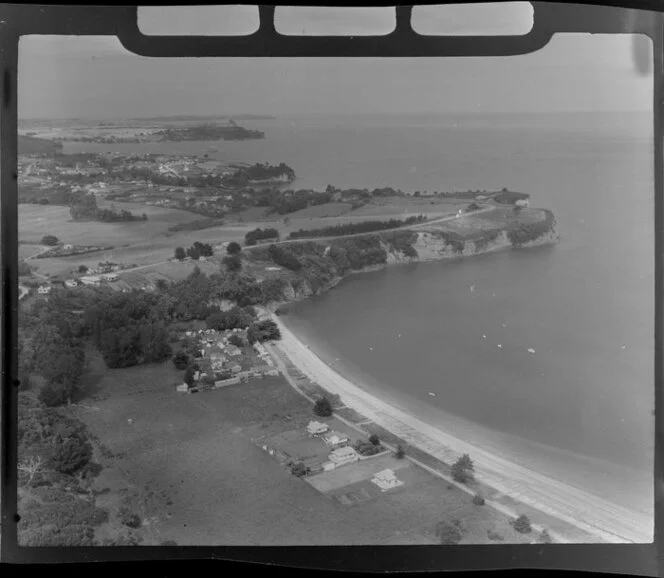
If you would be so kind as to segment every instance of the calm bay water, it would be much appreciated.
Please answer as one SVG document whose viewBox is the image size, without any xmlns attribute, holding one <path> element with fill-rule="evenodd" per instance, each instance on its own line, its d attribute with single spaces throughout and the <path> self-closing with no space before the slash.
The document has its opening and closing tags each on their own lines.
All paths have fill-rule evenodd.
<svg viewBox="0 0 664 578">
<path fill-rule="evenodd" d="M 215 143 L 220 152 L 208 154 L 225 160 L 287 162 L 299 176 L 293 187 L 367 187 L 390 186 L 404 190 L 509 189 L 531 193 L 531 204 L 554 210 L 562 237 L 558 246 L 511 251 L 450 262 L 414 264 L 353 276 L 325 295 L 294 305 L 284 320 L 342 372 L 423 413 L 438 410 L 519 440 L 537 443 L 632 469 L 651 470 L 653 457 L 654 399 L 654 252 L 652 143 L 647 115 L 594 114 L 537 116 L 295 118 L 243 123 L 267 131 L 264 141 Z M 210 143 L 164 143 L 144 150 L 204 154 Z M 126 145 L 126 150 L 142 150 L 138 145 Z"/>
</svg>

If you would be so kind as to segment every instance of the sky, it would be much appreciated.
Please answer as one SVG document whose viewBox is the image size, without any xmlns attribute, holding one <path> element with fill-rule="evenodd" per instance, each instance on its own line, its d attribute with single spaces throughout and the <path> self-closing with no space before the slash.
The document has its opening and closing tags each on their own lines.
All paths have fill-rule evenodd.
<svg viewBox="0 0 664 578">
<path fill-rule="evenodd" d="M 19 118 L 109 118 L 184 115 L 294 114 L 419 113 L 434 114 L 599 111 L 650 111 L 652 106 L 652 74 L 639 74 L 634 64 L 632 35 L 574 35 L 556 35 L 547 46 L 532 54 L 512 57 L 465 58 L 294 58 L 209 58 L 165 59 L 140 57 L 125 50 L 115 37 L 28 36 L 21 38 L 19 50 Z M 277 7 L 276 24 L 280 33 L 335 34 L 388 34 L 394 27 L 392 9 L 357 8 L 350 20 L 344 14 L 348 9 L 306 8 L 294 17 L 291 11 L 288 30 L 278 24 L 285 21 Z M 242 6 L 234 16 L 227 13 L 220 27 L 211 12 L 192 12 L 192 8 L 151 7 L 152 12 L 138 22 L 145 34 L 208 34 L 251 33 L 255 28 L 253 7 Z M 419 33 L 526 33 L 531 12 L 495 12 L 497 5 L 489 5 L 495 11 L 469 15 L 460 11 L 442 16 L 431 7 L 416 7 L 412 23 Z M 212 11 L 230 7 L 204 7 Z"/>
</svg>

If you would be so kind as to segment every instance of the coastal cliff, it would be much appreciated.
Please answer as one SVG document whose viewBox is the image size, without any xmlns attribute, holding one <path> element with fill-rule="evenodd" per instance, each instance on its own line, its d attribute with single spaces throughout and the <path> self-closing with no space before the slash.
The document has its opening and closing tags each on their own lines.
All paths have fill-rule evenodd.
<svg viewBox="0 0 664 578">
<path fill-rule="evenodd" d="M 513 249 L 518 250 L 543 245 L 556 243 L 559 239 L 556 220 L 550 211 L 542 210 L 543 218 L 536 222 L 520 223 L 505 228 L 485 230 L 465 238 L 445 230 L 410 230 L 388 231 L 351 238 L 343 238 L 326 242 L 310 241 L 283 246 L 279 252 L 288 255 L 288 259 L 283 262 L 289 264 L 273 277 L 263 280 L 264 287 L 268 288 L 275 306 L 302 300 L 327 291 L 351 274 L 378 270 L 388 266 L 411 263 L 463 258 L 501 250 Z M 268 248 L 261 248 L 254 257 L 259 260 L 269 260 Z"/>
</svg>

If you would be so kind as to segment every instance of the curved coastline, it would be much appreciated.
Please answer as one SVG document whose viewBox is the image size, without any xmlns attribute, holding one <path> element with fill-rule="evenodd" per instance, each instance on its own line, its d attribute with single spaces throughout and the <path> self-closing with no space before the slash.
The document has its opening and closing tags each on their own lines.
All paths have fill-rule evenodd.
<svg viewBox="0 0 664 578">
<path fill-rule="evenodd" d="M 459 434 L 428 423 L 394 401 L 388 402 L 374 394 L 371 387 L 365 387 L 348 379 L 332 368 L 298 338 L 296 334 L 275 314 L 269 313 L 282 332 L 282 340 L 275 345 L 299 370 L 331 394 L 338 394 L 346 405 L 415 447 L 446 463 L 452 463 L 461 453 L 469 453 L 475 462 L 478 481 L 494 489 L 499 497 L 507 497 L 557 518 L 603 541 L 611 543 L 645 543 L 653 540 L 653 517 L 614 503 L 513 461 L 475 441 L 477 436 L 466 436 L 471 442 L 460 439 Z"/>
</svg>

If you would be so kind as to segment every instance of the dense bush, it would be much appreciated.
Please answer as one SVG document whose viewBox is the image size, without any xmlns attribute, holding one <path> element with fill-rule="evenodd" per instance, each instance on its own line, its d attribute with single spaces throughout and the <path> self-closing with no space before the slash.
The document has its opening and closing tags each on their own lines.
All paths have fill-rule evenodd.
<svg viewBox="0 0 664 578">
<path fill-rule="evenodd" d="M 239 255 L 236 254 L 232 255 L 228 255 L 223 258 L 222 262 L 224 266 L 228 272 L 239 272 L 242 268 L 242 261 Z"/>
<path fill-rule="evenodd" d="M 452 476 L 454 480 L 460 483 L 467 483 L 473 481 L 474 477 L 474 465 L 468 454 L 464 454 L 452 465 Z"/>
<path fill-rule="evenodd" d="M 41 244 L 44 245 L 50 246 L 54 246 L 59 244 L 59 241 L 57 237 L 53 235 L 45 235 L 41 240 Z"/>
<path fill-rule="evenodd" d="M 516 531 L 523 534 L 530 533 L 532 530 L 531 523 L 527 515 L 522 515 L 512 522 L 512 525 Z"/>
<path fill-rule="evenodd" d="M 357 223 L 346 223 L 333 226 L 310 230 L 301 229 L 290 233 L 288 239 L 295 239 L 325 237 L 350 235 L 355 234 L 386 230 L 423 222 L 425 219 L 424 215 L 407 217 L 405 220 L 395 219 L 390 219 L 386 221 L 365 221 Z"/>
<path fill-rule="evenodd" d="M 263 241 L 267 239 L 271 240 L 274 239 L 279 240 L 279 233 L 275 228 L 270 228 L 262 229 L 258 228 L 248 232 L 245 236 L 245 245 L 249 246 L 254 245 L 259 241 Z"/>
<path fill-rule="evenodd" d="M 278 340 L 282 337 L 280 331 L 277 325 L 274 321 L 268 319 L 253 324 L 248 328 L 247 337 L 249 343 L 262 342 L 273 340 Z"/>
<path fill-rule="evenodd" d="M 139 515 L 133 512 L 124 505 L 118 512 L 119 521 L 124 525 L 130 528 L 135 529 L 141 527 L 142 521 Z"/>
<path fill-rule="evenodd" d="M 233 334 L 228 339 L 229 343 L 239 348 L 240 348 L 244 347 L 245 343 L 244 341 L 239 335 Z"/>
<path fill-rule="evenodd" d="M 542 236 L 550 232 L 554 223 L 554 216 L 550 211 L 546 211 L 546 217 L 542 221 L 526 224 L 521 224 L 508 232 L 508 237 L 512 245 L 516 247 L 520 247 L 530 242 L 535 241 Z"/>
<path fill-rule="evenodd" d="M 543 543 L 552 543 L 553 541 L 547 529 L 545 529 L 541 532 L 540 537 L 540 542 Z"/>
<path fill-rule="evenodd" d="M 214 313 L 206 318 L 206 326 L 210 329 L 221 331 L 235 329 L 244 329 L 249 327 L 253 321 L 253 316 L 243 309 L 237 306 L 227 311 Z"/>
<path fill-rule="evenodd" d="M 181 370 L 186 369 L 190 361 L 189 355 L 184 351 L 180 350 L 174 355 L 173 359 L 173 363 L 176 369 Z"/>
<path fill-rule="evenodd" d="M 226 248 L 226 250 L 227 254 L 232 255 L 238 255 L 242 250 L 242 248 L 240 244 L 236 242 L 230 242 Z"/>
<path fill-rule="evenodd" d="M 487 535 L 489 539 L 489 540 L 496 541 L 504 541 L 504 537 L 499 533 L 495 532 L 491 530 L 487 530 Z"/>
<path fill-rule="evenodd" d="M 405 456 L 405 450 L 401 444 L 398 444 L 396 450 L 395 455 L 397 459 L 403 459 Z"/>
<path fill-rule="evenodd" d="M 475 494 L 472 499 L 472 504 L 480 506 L 485 505 L 485 498 L 479 494 Z"/>
<path fill-rule="evenodd" d="M 369 436 L 369 442 L 375 446 L 379 445 L 380 443 L 379 435 L 373 434 Z"/>
<path fill-rule="evenodd" d="M 301 269 L 302 265 L 299 259 L 289 250 L 273 244 L 269 246 L 268 251 L 270 259 L 276 264 L 293 271 L 297 271 Z"/>
<path fill-rule="evenodd" d="M 437 524 L 435 532 L 440 541 L 441 544 L 458 544 L 462 538 L 462 534 L 460 528 L 456 525 L 445 522 L 441 522 Z"/>
<path fill-rule="evenodd" d="M 297 463 L 293 464 L 291 467 L 291 473 L 294 475 L 298 477 L 302 477 L 308 474 L 308 470 L 304 463 L 300 462 Z"/>
<path fill-rule="evenodd" d="M 327 417 L 332 415 L 333 411 L 332 406 L 330 402 L 326 397 L 322 397 L 315 402 L 313 411 L 317 415 L 323 417 Z"/>
</svg>

